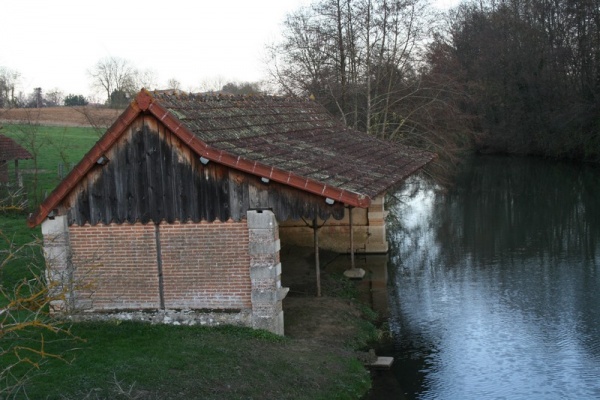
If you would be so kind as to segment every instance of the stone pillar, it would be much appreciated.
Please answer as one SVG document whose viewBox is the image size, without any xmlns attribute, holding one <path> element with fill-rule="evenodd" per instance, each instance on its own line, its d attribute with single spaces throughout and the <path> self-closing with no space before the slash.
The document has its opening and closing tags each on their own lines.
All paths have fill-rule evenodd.
<svg viewBox="0 0 600 400">
<path fill-rule="evenodd" d="M 279 335 L 284 335 L 284 327 L 282 301 L 290 288 L 281 288 L 281 266 L 279 254 L 280 249 L 279 230 L 275 216 L 270 210 L 248 210 L 247 215 L 247 220 L 249 235 L 250 273 L 252 288 L 251 292 L 252 310 L 252 327 L 258 329 L 264 329 Z"/>
<path fill-rule="evenodd" d="M 50 312 L 63 312 L 73 309 L 72 298 L 73 292 L 72 288 L 73 276 L 70 257 L 71 256 L 67 216 L 57 216 L 52 219 L 48 218 L 41 225 L 43 240 L 44 253 L 46 262 L 46 278 L 48 286 L 48 294 L 50 301 Z"/>
<path fill-rule="evenodd" d="M 387 213 L 385 210 L 384 205 L 385 195 L 383 194 L 372 200 L 370 207 L 368 209 L 368 239 L 365 245 L 365 253 L 388 253 L 388 244 L 386 234 L 386 224 L 385 220 Z"/>
</svg>

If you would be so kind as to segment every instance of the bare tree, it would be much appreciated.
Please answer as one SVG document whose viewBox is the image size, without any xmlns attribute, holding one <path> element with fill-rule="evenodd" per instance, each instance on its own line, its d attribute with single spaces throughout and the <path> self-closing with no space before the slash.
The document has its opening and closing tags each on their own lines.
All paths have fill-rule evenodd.
<svg viewBox="0 0 600 400">
<path fill-rule="evenodd" d="M 308 7 L 302 8 L 288 16 L 284 23 L 283 41 L 270 47 L 271 58 L 268 65 L 272 79 L 276 81 L 284 91 L 299 94 L 312 94 L 320 102 L 350 125 L 383 136 L 387 135 L 388 111 L 401 86 L 406 84 L 408 75 L 414 74 L 420 52 L 428 38 L 430 22 L 425 0 L 407 0 L 399 2 L 386 0 L 321 0 Z"/>
<path fill-rule="evenodd" d="M 225 93 L 237 95 L 248 95 L 265 93 L 260 82 L 229 82 L 223 86 L 221 90 Z"/>
<path fill-rule="evenodd" d="M 204 78 L 199 84 L 197 89 L 201 92 L 216 92 L 222 89 L 223 86 L 229 82 L 229 80 L 222 76 L 216 76 L 210 77 Z"/>
<path fill-rule="evenodd" d="M 0 311 L 0 377 L 0 398 L 27 398 L 22 389 L 25 382 L 35 373 L 41 370 L 46 362 L 52 359 L 62 360 L 68 362 L 64 355 L 48 349 L 48 344 L 55 340 L 80 340 L 71 333 L 68 325 L 52 317 L 49 313 L 50 304 L 65 297 L 64 291 L 50 287 L 42 276 L 31 271 L 40 270 L 34 263 L 33 254 L 40 252 L 41 243 L 37 241 L 18 244 L 0 230 L 0 276 L 7 265 L 17 260 L 21 263 L 28 264 L 30 272 L 13 287 L 0 285 L 0 298 L 3 305 Z"/>
<path fill-rule="evenodd" d="M 57 88 L 52 89 L 46 93 L 45 97 L 46 105 L 50 107 L 63 105 L 62 104 L 65 97 L 64 92 Z"/>
<path fill-rule="evenodd" d="M 156 89 L 158 80 L 156 71 L 149 69 L 145 69 L 141 70 L 134 70 L 134 87 L 135 91 L 136 91 L 142 88 L 146 88 L 148 90 L 152 90 Z"/>
<path fill-rule="evenodd" d="M 600 42 L 600 0 L 479 0 L 465 3 L 452 14 L 449 33 L 438 40 L 440 44 L 447 47 L 446 57 L 436 59 L 433 68 L 444 69 L 444 64 L 452 63 L 454 67 L 448 78 L 461 83 L 468 89 L 472 102 L 469 112 L 476 120 L 482 135 L 481 147 L 486 151 L 494 151 L 600 161 Z"/>
<path fill-rule="evenodd" d="M 13 107 L 15 104 L 15 89 L 18 83 L 20 76 L 19 72 L 6 67 L 0 66 L 0 108 Z"/>
<path fill-rule="evenodd" d="M 117 57 L 107 57 L 98 61 L 94 67 L 88 71 L 91 81 L 92 87 L 105 93 L 108 102 L 110 102 L 111 98 L 115 92 L 126 94 L 130 94 L 136 91 L 135 85 L 136 79 L 136 70 L 129 60 Z"/>
<path fill-rule="evenodd" d="M 402 142 L 438 153 L 445 170 L 450 170 L 471 147 L 471 126 L 459 127 L 452 123 L 452 119 L 466 123 L 454 101 L 465 100 L 460 87 L 442 79 L 439 75 L 429 76 L 425 58 L 427 45 L 431 40 L 434 16 L 426 0 L 320 0 L 288 15 L 284 23 L 283 40 L 269 47 L 268 67 L 272 81 L 284 92 L 307 96 L 311 95 L 346 124 L 381 138 Z M 449 116 L 442 121 L 436 119 L 436 115 Z"/>
<path fill-rule="evenodd" d="M 167 87 L 168 89 L 179 90 L 181 89 L 181 84 L 178 80 L 174 78 L 170 78 L 167 82 Z"/>
</svg>

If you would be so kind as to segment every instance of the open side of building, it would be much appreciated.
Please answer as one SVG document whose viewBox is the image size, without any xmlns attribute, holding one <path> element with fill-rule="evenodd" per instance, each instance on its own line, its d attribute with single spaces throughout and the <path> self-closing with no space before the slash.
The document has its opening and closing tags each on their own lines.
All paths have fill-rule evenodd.
<svg viewBox="0 0 600 400">
<path fill-rule="evenodd" d="M 336 235 L 348 238 L 348 211 L 358 207 L 355 218 L 365 226 L 357 244 L 369 252 L 386 252 L 383 193 L 435 158 L 434 154 L 384 142 L 342 126 L 314 102 L 270 97 L 249 98 L 175 94 L 166 92 L 149 93 L 143 89 L 123 114 L 29 219 L 30 226 L 42 225 L 48 278 L 55 312 L 67 312 L 74 318 L 118 318 L 210 325 L 224 323 L 256 327 L 283 334 L 282 302 L 288 290 L 281 286 L 280 233 L 302 244 L 306 239 L 305 221 L 332 221 L 323 246 L 344 252 L 343 239 L 334 239 Z"/>
</svg>

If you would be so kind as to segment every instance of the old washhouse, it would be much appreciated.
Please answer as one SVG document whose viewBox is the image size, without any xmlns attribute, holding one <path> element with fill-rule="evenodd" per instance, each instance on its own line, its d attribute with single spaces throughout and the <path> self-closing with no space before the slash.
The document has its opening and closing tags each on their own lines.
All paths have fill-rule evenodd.
<svg viewBox="0 0 600 400">
<path fill-rule="evenodd" d="M 355 229 L 348 225 L 348 210 L 360 209 L 357 224 L 357 245 L 368 251 L 386 251 L 383 203 L 383 193 L 435 158 L 431 153 L 379 140 L 343 126 L 314 101 L 287 98 L 211 96 L 142 90 L 121 116 L 29 219 L 30 226 L 42 225 L 50 288 L 65 295 L 53 303 L 54 311 L 68 313 L 77 318 L 122 318 L 169 322 L 212 324 L 225 323 L 263 328 L 283 335 L 282 301 L 288 291 L 281 287 L 280 234 L 290 241 L 304 242 L 313 231 L 292 222 L 300 220 L 326 221 L 322 245 L 337 250 L 347 249 L 347 234 Z"/>
</svg>

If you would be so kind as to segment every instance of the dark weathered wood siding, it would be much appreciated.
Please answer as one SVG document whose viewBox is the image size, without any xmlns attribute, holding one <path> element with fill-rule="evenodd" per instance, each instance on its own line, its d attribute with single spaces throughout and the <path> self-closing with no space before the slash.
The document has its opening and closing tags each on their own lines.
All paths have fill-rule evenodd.
<svg viewBox="0 0 600 400">
<path fill-rule="evenodd" d="M 208 221 L 232 219 L 238 221 L 245 217 L 247 209 L 264 208 L 272 209 L 279 221 L 302 218 L 311 219 L 317 216 L 323 219 L 331 217 L 339 219 L 345 214 L 343 204 L 327 205 L 323 198 L 275 182 L 263 183 L 259 177 L 239 172 L 213 162 L 203 165 L 196 154 L 152 116 L 144 116 L 134 121 L 122 137 L 106 154 L 109 160 L 108 164 L 95 166 L 70 194 L 62 205 L 68 210 L 69 224 L 123 223 L 173 221 Z"/>
</svg>

